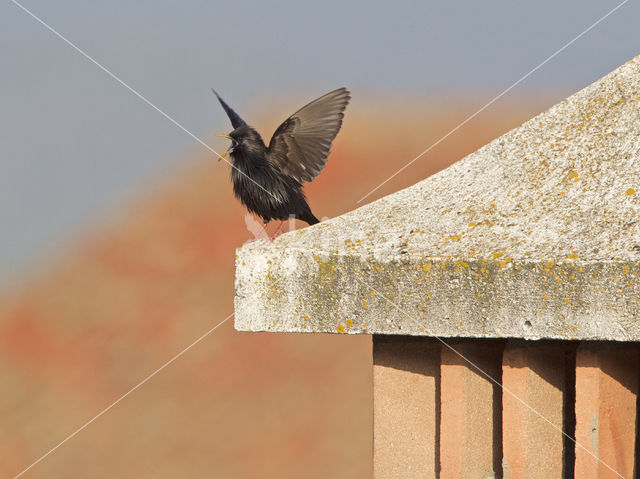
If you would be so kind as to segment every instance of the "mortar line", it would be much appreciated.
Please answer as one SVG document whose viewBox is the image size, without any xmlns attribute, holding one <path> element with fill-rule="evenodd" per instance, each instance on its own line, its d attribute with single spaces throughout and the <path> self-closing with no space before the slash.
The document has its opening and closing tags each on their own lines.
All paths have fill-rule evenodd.
<svg viewBox="0 0 640 479">
<path fill-rule="evenodd" d="M 360 203 L 381 187 L 442 142 L 506 94 L 539 69 L 587 33 L 629 1 L 630 0 L 623 0 L 623 1 L 560 48 L 515 82 L 508 87 L 479 109 L 435 142 L 412 160 L 408 162 L 382 182 L 359 199 L 356 204 Z"/>
<path fill-rule="evenodd" d="M 611 466 L 602 460 L 580 443 L 565 432 L 562 428 L 557 426 L 525 401 L 486 372 L 476 364 L 440 337 L 436 335 L 430 335 L 429 338 L 435 338 L 441 343 L 487 378 L 490 381 L 506 392 L 537 416 L 542 419 L 551 426 L 576 445 L 585 451 L 597 461 L 606 467 L 620 478 L 626 479 Z M 373 287 L 356 276 L 354 276 L 357 281 L 374 292 L 379 295 L 401 313 L 408 317 L 414 324 L 420 327 L 420 324 L 414 318 L 392 301 Z"/>
<path fill-rule="evenodd" d="M 145 103 L 151 107 L 207 149 L 219 157 L 219 159 L 225 161 L 227 164 L 275 199 L 278 200 L 273 193 L 269 191 L 250 177 L 221 155 L 211 147 L 176 120 L 149 100 L 144 96 L 96 60 L 83 50 L 60 33 L 39 17 L 16 0 L 9 0 L 14 4 L 75 50 L 98 67 L 109 76 L 128 90 Z"/>
<path fill-rule="evenodd" d="M 168 360 L 163 365 L 147 376 L 124 394 L 114 401 L 100 412 L 82 425 L 35 461 L 21 472 L 12 478 L 17 479 L 27 472 L 87 427 L 119 403 L 133 392 L 139 388 L 164 369 L 187 352 L 193 347 L 204 339 L 232 317 L 235 313 L 232 313 L 206 332 L 188 346 Z"/>
</svg>

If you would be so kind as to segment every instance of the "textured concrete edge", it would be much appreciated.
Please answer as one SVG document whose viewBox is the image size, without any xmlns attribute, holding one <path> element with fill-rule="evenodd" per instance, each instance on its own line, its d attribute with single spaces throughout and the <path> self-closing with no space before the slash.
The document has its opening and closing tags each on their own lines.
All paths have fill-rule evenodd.
<svg viewBox="0 0 640 479">
<path fill-rule="evenodd" d="M 333 253 L 254 243 L 237 250 L 236 267 L 235 328 L 242 331 L 310 332 L 362 334 L 394 334 L 423 336 L 558 339 L 640 340 L 639 263 L 611 262 L 588 263 L 568 260 L 561 263 L 504 258 L 486 259 L 420 258 L 407 255 L 393 257 L 387 261 L 350 254 Z"/>
</svg>

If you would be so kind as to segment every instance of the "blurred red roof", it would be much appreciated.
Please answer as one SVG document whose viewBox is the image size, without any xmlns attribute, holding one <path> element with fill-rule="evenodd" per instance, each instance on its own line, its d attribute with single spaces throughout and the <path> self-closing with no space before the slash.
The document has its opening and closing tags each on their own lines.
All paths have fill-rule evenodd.
<svg viewBox="0 0 640 479">
<path fill-rule="evenodd" d="M 233 197 L 226 166 L 201 153 L 183 163 L 185 168 L 150 189 L 147 195 L 85 238 L 71 246 L 63 259 L 4 296 L 0 310 L 0 475 L 14 476 L 233 311 L 234 249 L 251 237 L 244 224 L 244 210 Z M 252 334 L 235 332 L 229 321 L 23 476 L 27 478 L 78 477 L 181 477 L 268 478 L 272 477 L 341 478 L 371 478 L 372 413 L 370 337 L 362 336 Z M 359 198 L 458 124 L 481 105 L 477 102 L 447 104 L 443 99 L 436 108 L 423 101 L 382 107 L 379 111 L 351 106 L 325 171 L 305 190 L 317 217 L 331 217 L 354 208 Z M 494 107 L 470 122 L 368 198 L 367 202 L 420 180 L 460 158 L 539 111 L 543 102 Z"/>
</svg>

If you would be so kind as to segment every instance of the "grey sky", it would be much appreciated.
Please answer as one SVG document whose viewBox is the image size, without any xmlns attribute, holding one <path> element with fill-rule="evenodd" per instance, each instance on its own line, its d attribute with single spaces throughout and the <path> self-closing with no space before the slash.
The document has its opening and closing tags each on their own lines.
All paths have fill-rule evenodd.
<svg viewBox="0 0 640 479">
<path fill-rule="evenodd" d="M 116 1 L 108 2 L 24 0 L 23 4 L 202 139 L 227 123 L 208 88 L 215 86 L 238 111 L 247 111 L 252 104 L 268 105 L 271 93 L 289 90 L 322 93 L 338 86 L 349 86 L 357 102 L 358 94 L 366 92 L 367 101 L 403 92 L 427 95 L 444 91 L 476 92 L 488 101 L 621 2 L 603 0 L 516 2 L 512 1 L 400 2 L 325 0 L 321 2 L 281 1 Z M 9 0 L 0 0 L 0 279 L 2 283 L 75 231 L 117 198 L 124 196 L 142 182 L 178 161 L 182 152 L 197 150 L 197 143 L 32 19 Z M 512 97 L 538 89 L 551 89 L 566 94 L 588 84 L 640 52 L 637 20 L 640 16 L 638 1 L 630 1 L 508 94 Z"/>
</svg>

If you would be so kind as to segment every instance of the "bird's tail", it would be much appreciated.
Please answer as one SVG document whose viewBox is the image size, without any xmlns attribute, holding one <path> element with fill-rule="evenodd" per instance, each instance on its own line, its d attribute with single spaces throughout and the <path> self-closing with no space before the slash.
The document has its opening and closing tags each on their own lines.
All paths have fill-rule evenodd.
<svg viewBox="0 0 640 479">
<path fill-rule="evenodd" d="M 310 212 L 306 213 L 304 217 L 300 217 L 301 220 L 306 222 L 310 225 L 313 225 L 319 223 L 319 220 L 309 211 Z"/>
</svg>

